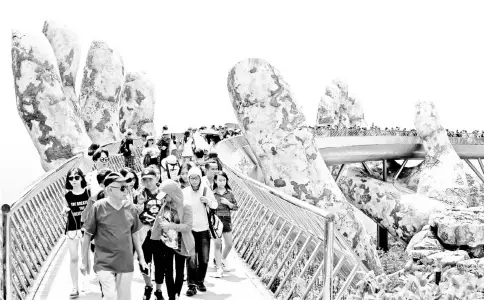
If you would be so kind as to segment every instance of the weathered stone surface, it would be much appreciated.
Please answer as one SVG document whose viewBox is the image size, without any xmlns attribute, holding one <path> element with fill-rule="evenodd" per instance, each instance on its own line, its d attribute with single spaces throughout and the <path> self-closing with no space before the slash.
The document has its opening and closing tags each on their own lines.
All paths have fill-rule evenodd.
<svg viewBox="0 0 484 300">
<path fill-rule="evenodd" d="M 421 231 L 414 235 L 409 242 L 407 246 L 406 251 L 410 253 L 410 251 L 415 250 L 434 250 L 437 252 L 445 251 L 443 247 L 435 237 L 431 230 L 429 224 L 423 227 Z"/>
<path fill-rule="evenodd" d="M 71 103 L 65 97 L 55 55 L 53 50 L 46 37 L 40 33 L 36 34 L 30 34 L 14 31 L 12 37 L 12 65 L 17 103 L 19 114 L 28 131 L 35 146 L 41 158 L 41 163 L 44 170 L 55 168 L 76 154 L 84 152 L 91 143 L 87 135 L 83 134 L 82 125 L 75 116 Z"/>
<path fill-rule="evenodd" d="M 144 133 L 154 136 L 156 135 L 153 121 L 155 108 L 155 89 L 154 85 L 145 72 L 130 72 L 126 74 L 125 83 L 122 89 L 121 98 L 121 105 L 119 115 L 121 133 L 124 133 L 128 128 L 132 129 L 134 135 L 140 136 Z"/>
<path fill-rule="evenodd" d="M 457 262 L 456 266 L 459 271 L 467 272 L 471 272 L 473 273 L 477 271 L 479 259 L 467 259 L 469 260 L 465 260 Z"/>
<path fill-rule="evenodd" d="M 401 186 L 373 178 L 361 167 L 349 167 L 345 174 L 341 176 L 338 185 L 348 201 L 386 229 L 393 235 L 398 237 L 407 242 L 427 224 L 431 213 L 448 209 L 448 205 L 415 193 Z"/>
<path fill-rule="evenodd" d="M 348 91 L 348 87 L 346 83 L 340 80 L 334 80 L 326 89 L 325 95 L 321 99 L 318 107 L 317 120 L 316 124 L 321 125 L 337 125 L 346 127 L 355 126 L 366 126 L 363 109 L 361 105 L 354 97 L 349 95 Z"/>
<path fill-rule="evenodd" d="M 381 272 L 381 267 L 375 247 L 361 222 L 355 218 L 355 210 L 346 200 L 331 176 L 316 146 L 312 132 L 305 126 L 306 120 L 300 109 L 293 99 L 291 92 L 288 85 L 271 65 L 261 59 L 247 59 L 234 66 L 228 75 L 228 88 L 230 97 L 239 122 L 252 150 L 255 154 L 265 176 L 265 183 L 295 197 L 332 212 L 336 215 L 335 227 L 342 235 L 346 237 L 357 254 L 366 265 L 377 272 Z"/>
<path fill-rule="evenodd" d="M 429 260 L 434 261 L 440 261 L 442 265 L 442 267 L 449 266 L 456 266 L 457 263 L 463 261 L 470 259 L 468 253 L 462 250 L 458 250 L 456 251 L 445 251 L 433 254 L 427 257 Z"/>
<path fill-rule="evenodd" d="M 99 41 L 93 41 L 88 52 L 81 88 L 80 103 L 82 115 L 87 132 L 94 143 L 102 144 L 118 140 L 120 139 L 119 118 L 119 109 L 121 88 L 124 81 L 124 68 L 122 59 L 118 52 L 108 46 L 105 42 Z"/>
<path fill-rule="evenodd" d="M 416 106 L 415 126 L 418 134 L 421 138 L 425 149 L 426 155 L 424 163 L 420 165 L 419 170 L 415 175 L 419 177 L 418 184 L 417 193 L 421 194 L 451 205 L 462 206 L 467 207 L 470 201 L 470 193 L 462 162 L 450 142 L 445 130 L 441 125 L 437 112 L 433 103 L 429 102 L 419 102 Z"/>
<path fill-rule="evenodd" d="M 68 100 L 72 101 L 73 110 L 79 118 L 81 117 L 79 105 L 79 99 L 75 91 L 75 86 L 79 65 L 81 46 L 77 35 L 66 26 L 64 26 L 52 21 L 45 21 L 44 25 L 43 32 L 49 41 L 54 51 L 56 58 L 65 96 Z"/>
<path fill-rule="evenodd" d="M 443 243 L 447 244 L 460 246 L 465 245 L 471 247 L 476 247 L 484 244 L 484 207 L 473 207 L 471 208 L 454 208 L 431 215 L 429 221 L 430 226 L 437 228 L 437 234 Z"/>
</svg>

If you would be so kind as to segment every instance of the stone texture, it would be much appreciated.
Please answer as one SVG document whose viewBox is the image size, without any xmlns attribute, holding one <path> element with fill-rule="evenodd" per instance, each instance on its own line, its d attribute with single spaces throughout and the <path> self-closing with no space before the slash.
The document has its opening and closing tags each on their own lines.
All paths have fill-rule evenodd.
<svg viewBox="0 0 484 300">
<path fill-rule="evenodd" d="M 420 165 L 419 170 L 414 176 L 418 176 L 418 184 L 417 193 L 421 194 L 451 205 L 468 207 L 470 201 L 470 192 L 464 170 L 463 163 L 453 148 L 450 142 L 445 130 L 441 125 L 436 109 L 433 103 L 429 102 L 419 102 L 416 106 L 415 126 L 418 134 L 421 138 L 426 154 L 424 162 Z"/>
<path fill-rule="evenodd" d="M 337 125 L 346 127 L 355 126 L 367 126 L 364 116 L 363 108 L 360 103 L 354 97 L 349 95 L 348 91 L 348 87 L 346 83 L 340 80 L 334 80 L 331 84 L 327 86 L 325 94 L 321 99 L 318 108 L 316 125 Z"/>
<path fill-rule="evenodd" d="M 43 32 L 49 41 L 54 51 L 57 62 L 65 96 L 66 98 L 72 102 L 73 110 L 80 119 L 79 99 L 75 91 L 76 78 L 78 72 L 81 48 L 78 36 L 67 27 L 52 21 L 45 21 L 43 29 Z"/>
<path fill-rule="evenodd" d="M 443 246 L 439 242 L 431 231 L 429 225 L 427 225 L 422 228 L 422 230 L 413 236 L 409 242 L 407 246 L 406 251 L 409 253 L 414 250 L 434 250 L 437 252 L 444 251 Z"/>
<path fill-rule="evenodd" d="M 66 160 L 79 153 L 83 153 L 92 142 L 82 130 L 83 125 L 79 123 L 79 119 L 75 115 L 70 100 L 67 100 L 63 92 L 62 82 L 54 52 L 46 37 L 40 33 L 36 34 L 30 34 L 14 31 L 12 37 L 12 65 L 18 112 L 41 158 L 41 163 L 44 170 L 49 170 L 60 165 Z"/>
<path fill-rule="evenodd" d="M 335 227 L 348 241 L 365 265 L 377 272 L 382 270 L 375 247 L 360 220 L 355 219 L 355 209 L 348 203 L 331 176 L 316 146 L 312 132 L 306 126 L 305 117 L 294 100 L 288 85 L 271 65 L 261 59 L 248 59 L 240 62 L 231 69 L 228 76 L 228 88 L 233 107 L 239 122 L 252 150 L 255 154 L 265 176 L 265 183 L 295 197 L 332 212 L 336 214 Z"/>
<path fill-rule="evenodd" d="M 451 266 L 456 266 L 458 262 L 464 261 L 470 259 L 468 253 L 462 250 L 458 250 L 456 251 L 445 251 L 433 254 L 428 256 L 427 258 L 431 261 L 440 261 L 442 265 L 442 267 Z"/>
<path fill-rule="evenodd" d="M 154 136 L 156 135 L 153 121 L 155 109 L 155 89 L 154 85 L 145 72 L 127 72 L 125 79 L 125 83 L 122 89 L 121 98 L 121 105 L 119 115 L 120 127 L 121 133 L 125 133 L 128 128 L 132 129 L 134 135 L 140 136 L 144 133 Z"/>
<path fill-rule="evenodd" d="M 450 208 L 449 206 L 443 203 L 415 193 L 399 185 L 373 178 L 361 167 L 352 166 L 348 168 L 345 174 L 341 176 L 338 185 L 348 201 L 386 229 L 393 235 L 399 237 L 406 242 L 409 242 L 414 235 L 421 231 L 424 226 L 428 224 L 430 214 L 436 211 L 442 211 Z"/>
<path fill-rule="evenodd" d="M 432 227 L 436 227 L 438 236 L 443 243 L 451 245 L 462 246 L 477 247 L 484 244 L 484 207 L 473 207 L 471 208 L 453 208 L 446 211 L 435 213 L 430 216 L 429 223 Z"/>
<path fill-rule="evenodd" d="M 94 143 L 102 144 L 118 140 L 120 139 L 119 116 L 120 93 L 124 80 L 124 68 L 122 59 L 118 52 L 108 46 L 105 42 L 99 41 L 93 41 L 88 52 L 81 88 L 80 103 L 82 115 L 87 132 Z"/>
</svg>

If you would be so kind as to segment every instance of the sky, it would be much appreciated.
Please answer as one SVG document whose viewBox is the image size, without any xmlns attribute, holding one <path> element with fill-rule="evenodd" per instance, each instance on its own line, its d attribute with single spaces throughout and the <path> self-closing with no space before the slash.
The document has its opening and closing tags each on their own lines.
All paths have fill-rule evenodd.
<svg viewBox="0 0 484 300">
<path fill-rule="evenodd" d="M 1 105 L 0 114 L 2 171 L 0 177 L 0 202 L 12 202 L 31 183 L 43 174 L 38 155 L 17 112 L 11 63 L 11 30 L 17 29 L 29 32 L 41 32 L 45 20 L 53 20 L 67 25 L 79 35 L 82 51 L 77 83 L 79 88 L 87 51 L 92 40 L 103 40 L 121 53 L 127 71 L 146 71 L 156 86 L 155 127 L 160 128 L 166 123 L 172 131 L 182 131 L 190 126 L 210 125 L 236 121 L 226 87 L 228 71 L 239 61 L 252 57 L 265 59 L 278 69 L 291 88 L 294 98 L 303 109 L 309 124 L 315 124 L 318 103 L 331 79 L 338 78 L 347 81 L 350 91 L 363 105 L 367 122 L 384 127 L 412 127 L 415 101 L 434 101 L 444 127 L 454 129 L 484 129 L 481 120 L 484 104 L 484 21 L 481 4 L 477 1 L 456 2 L 442 1 L 405 1 L 405 5 L 392 1 L 118 1 L 84 1 L 74 4 L 70 1 L 44 1 L 9 1 L 0 5 L 0 93 Z"/>
</svg>

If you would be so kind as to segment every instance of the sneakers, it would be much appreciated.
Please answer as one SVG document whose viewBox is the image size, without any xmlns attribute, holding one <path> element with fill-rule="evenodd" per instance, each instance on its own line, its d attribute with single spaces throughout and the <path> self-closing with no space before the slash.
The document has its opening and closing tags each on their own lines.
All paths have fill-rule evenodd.
<svg viewBox="0 0 484 300">
<path fill-rule="evenodd" d="M 162 291 L 160 290 L 156 290 L 154 294 L 156 298 L 156 300 L 164 300 L 163 296 L 162 295 Z"/>
<path fill-rule="evenodd" d="M 197 295 L 197 290 L 196 286 L 192 285 L 191 284 L 188 288 L 188 289 L 186 293 L 186 295 L 190 297 L 195 295 L 196 293 Z"/>
<path fill-rule="evenodd" d="M 228 263 L 226 259 L 222 259 L 221 262 L 223 271 L 226 272 L 230 271 L 229 270 L 229 266 Z"/>
<path fill-rule="evenodd" d="M 223 275 L 223 269 L 220 267 L 219 267 L 216 269 L 215 276 L 213 277 L 217 278 L 221 278 Z"/>
<path fill-rule="evenodd" d="M 203 282 L 198 284 L 197 285 L 197 289 L 202 292 L 206 292 L 207 290 Z"/>
<path fill-rule="evenodd" d="M 153 287 L 151 286 L 145 286 L 145 292 L 144 290 L 143 300 L 148 300 L 152 297 L 151 296 L 153 290 Z"/>
<path fill-rule="evenodd" d="M 79 290 L 77 288 L 73 288 L 70 294 L 70 298 L 72 299 L 80 297 L 79 296 Z"/>
</svg>

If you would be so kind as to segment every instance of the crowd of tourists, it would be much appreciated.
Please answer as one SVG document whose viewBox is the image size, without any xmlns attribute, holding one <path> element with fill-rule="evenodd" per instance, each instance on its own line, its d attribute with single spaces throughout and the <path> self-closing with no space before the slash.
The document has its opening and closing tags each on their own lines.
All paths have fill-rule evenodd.
<svg viewBox="0 0 484 300">
<path fill-rule="evenodd" d="M 70 298 L 79 298 L 79 273 L 85 278 L 97 279 L 103 299 L 131 299 L 131 285 L 135 265 L 139 265 L 145 284 L 144 294 L 139 299 L 149 300 L 153 295 L 156 300 L 163 299 L 162 284 L 166 284 L 167 300 L 179 299 L 185 280 L 187 284 L 186 295 L 191 296 L 207 290 L 204 283 L 210 259 L 210 248 L 213 243 L 214 278 L 222 278 L 230 269 L 227 259 L 233 245 L 231 212 L 238 209 L 237 202 L 230 187 L 230 181 L 214 148 L 220 140 L 240 133 L 241 131 L 220 127 L 188 129 L 180 139 L 169 133 L 166 125 L 159 137 L 143 135 L 142 156 L 135 156 L 135 147 L 131 131 L 127 131 L 119 150 L 125 159 L 125 167 L 117 171 L 109 168 L 110 153 L 95 143 L 88 149 L 94 163 L 93 170 L 72 169 L 68 171 L 65 184 L 67 192 L 65 196 L 66 204 L 63 212 L 67 217 L 65 232 L 70 255 L 70 271 L 73 287 Z M 137 158 L 143 165 L 141 173 L 137 175 L 135 168 Z"/>
<path fill-rule="evenodd" d="M 317 135 L 324 136 L 397 136 L 417 136 L 417 131 L 414 129 L 401 128 L 397 126 L 395 127 L 387 127 L 383 128 L 373 125 L 368 127 L 364 126 L 351 126 L 349 127 L 337 125 L 319 125 L 314 127 L 310 125 L 310 129 L 314 130 Z M 466 130 L 457 130 L 453 131 L 446 128 L 447 137 L 475 138 L 484 138 L 484 130 L 475 130 L 471 132 L 467 132 Z"/>
</svg>

